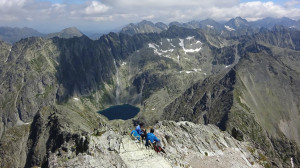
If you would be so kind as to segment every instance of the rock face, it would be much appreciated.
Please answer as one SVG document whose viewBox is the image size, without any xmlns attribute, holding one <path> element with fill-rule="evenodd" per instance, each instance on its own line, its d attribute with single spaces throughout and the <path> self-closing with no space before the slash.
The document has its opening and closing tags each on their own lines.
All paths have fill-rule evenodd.
<svg viewBox="0 0 300 168">
<path fill-rule="evenodd" d="M 234 57 L 228 60 L 221 55 L 215 58 L 211 55 L 214 49 L 206 40 L 204 33 L 188 29 L 173 27 L 167 33 L 148 35 L 139 34 L 132 36 L 122 34 L 118 35 L 113 33 L 103 36 L 97 41 L 92 41 L 85 36 L 69 39 L 63 39 L 55 38 L 51 39 L 33 38 L 24 39 L 12 46 L 2 43 L 3 49 L 1 68 L 1 97 L 0 95 L 2 122 L 1 132 L 7 127 L 32 121 L 36 112 L 44 106 L 67 102 L 69 98 L 83 96 L 91 108 L 100 110 L 113 104 L 126 103 L 140 106 L 144 101 L 156 93 L 157 98 L 164 92 L 168 92 L 169 97 L 157 107 L 163 107 L 171 101 L 182 92 L 192 83 L 209 75 L 213 65 L 209 61 L 216 59 L 215 65 L 231 63 Z M 151 100 L 147 109 L 154 107 Z M 202 66 L 204 70 L 197 66 Z"/>
<path fill-rule="evenodd" d="M 0 133 L 3 133 L 4 129 L 12 126 L 19 125 L 32 121 L 34 115 L 41 107 L 46 106 L 55 102 L 56 89 L 58 85 L 56 81 L 55 72 L 56 60 L 57 54 L 55 46 L 51 45 L 50 41 L 46 41 L 40 38 L 29 38 L 21 41 L 12 46 L 8 46 L 6 55 L 2 55 L 3 62 L 1 62 L 1 88 L 0 86 L 1 93 L 0 97 L 1 107 L 0 113 L 2 118 Z"/>
<path fill-rule="evenodd" d="M 2 138 L 0 142 L 0 153 L 1 159 L 0 166 L 3 167 L 7 168 L 12 167 L 24 167 L 26 163 L 27 153 L 27 143 L 30 130 L 30 124 L 25 124 L 27 125 L 16 126 L 7 130 L 6 133 Z"/>
<path fill-rule="evenodd" d="M 1 167 L 29 167 L 40 166 L 44 167 L 48 165 L 55 164 L 53 166 L 58 163 L 49 162 L 53 155 L 59 156 L 61 159 L 72 158 L 80 154 L 87 153 L 90 143 L 89 137 L 94 133 L 94 130 L 100 130 L 105 128 L 106 124 L 97 114 L 86 111 L 81 104 L 71 104 L 63 106 L 47 106 L 37 112 L 32 123 L 25 125 L 9 128 L 5 135 L 1 140 L 1 151 L 0 149 L 1 157 L 5 160 L 1 160 Z"/>
<path fill-rule="evenodd" d="M 142 142 L 137 143 L 128 135 L 111 130 L 106 130 L 102 135 L 91 135 L 88 139 L 89 146 L 86 152 L 73 157 L 72 156 L 70 151 L 62 153 L 62 156 L 58 156 L 58 153 L 52 153 L 48 160 L 49 166 L 68 167 L 80 166 L 89 167 L 130 167 L 128 168 L 140 167 L 196 167 L 207 168 L 213 165 L 218 165 L 228 167 L 262 167 L 263 161 L 261 157 L 264 155 L 254 148 L 249 144 L 235 140 L 228 133 L 220 131 L 216 126 L 210 125 L 206 126 L 202 125 L 198 125 L 188 122 L 180 122 L 164 121 L 156 124 L 156 134 L 165 148 L 166 153 L 157 153 L 152 149 L 146 148 Z"/>
<path fill-rule="evenodd" d="M 24 39 L 12 45 L 0 42 L 0 113 L 1 117 L 0 128 L 1 139 L 0 141 L 1 167 L 62 166 L 81 166 L 85 164 L 109 167 L 131 167 L 136 164 L 136 156 L 142 159 L 144 165 L 151 165 L 146 160 L 158 160 L 160 164 L 173 167 L 196 166 L 199 160 L 209 167 L 212 160 L 233 158 L 242 167 L 257 165 L 280 167 L 299 166 L 299 106 L 300 89 L 299 50 L 299 31 L 278 26 L 271 30 L 264 29 L 248 31 L 248 27 L 238 26 L 233 29 L 213 30 L 209 27 L 198 29 L 189 29 L 182 27 L 172 26 L 160 33 L 132 34 L 133 35 L 111 33 L 103 36 L 98 40 L 94 41 L 84 36 L 65 39 L 56 37 L 51 39 L 35 38 Z M 135 144 L 129 140 L 128 133 L 125 127 L 131 124 L 132 120 L 124 121 L 119 120 L 110 122 L 95 112 L 111 106 L 125 103 L 137 106 L 142 110 L 133 120 L 144 120 L 147 125 L 156 125 L 158 135 L 166 146 L 167 154 L 162 156 L 150 152 L 140 145 L 134 149 L 141 151 L 132 155 Z M 231 167 L 234 160 L 219 163 Z M 212 124 L 217 126 L 204 126 L 196 124 Z M 236 139 L 244 142 L 233 140 L 229 133 Z M 165 26 L 161 24 L 157 24 L 161 29 Z M 215 22 L 208 20 L 205 24 Z M 189 121 L 195 123 L 183 122 L 178 121 Z M 174 120 L 162 122 L 160 120 Z M 200 133 L 196 129 L 205 131 Z M 196 21 L 190 24 L 197 25 Z"/>
<path fill-rule="evenodd" d="M 220 129 L 235 132 L 236 137 L 241 137 L 241 132 L 245 134 L 259 146 L 266 151 L 276 151 L 280 153 L 274 152 L 276 157 L 283 159 L 288 155 L 299 159 L 297 146 L 299 145 L 299 124 L 294 120 L 299 120 L 299 67 L 292 63 L 286 63 L 297 59 L 294 63 L 298 64 L 298 58 L 299 52 L 294 50 L 284 49 L 260 43 L 248 43 L 243 45 L 244 49 L 240 48 L 238 53 L 241 57 L 239 61 L 234 68 L 223 74 L 208 78 L 203 82 L 196 83 L 191 87 L 181 96 L 165 108 L 164 119 L 180 120 L 180 118 L 198 123 L 209 123 L 217 125 Z M 292 149 L 283 154 L 279 152 L 283 146 L 274 145 L 285 140 L 287 144 L 292 144 Z M 291 163 L 287 161 L 283 163 L 284 167 Z M 267 135 L 263 130 L 268 131 Z M 281 165 L 276 160 L 276 164 Z M 296 81 L 298 85 L 294 85 Z"/>
<path fill-rule="evenodd" d="M 155 125 L 156 131 L 155 133 L 165 148 L 166 153 L 156 153 L 153 149 L 144 147 L 144 142 L 137 143 L 129 134 L 130 130 L 127 128 L 117 127 L 106 123 L 94 113 L 85 112 L 82 105 L 78 104 L 70 104 L 71 107 L 62 106 L 54 107 L 49 106 L 38 112 L 35 117 L 31 125 L 25 125 L 11 128 L 1 142 L 1 147 L 0 154 L 5 160 L 1 160 L 1 167 L 33 167 L 35 166 L 48 167 L 151 167 L 155 166 L 174 167 L 209 167 L 214 164 L 241 167 L 260 167 L 265 164 L 264 153 L 260 150 L 255 149 L 250 143 L 237 141 L 226 132 L 221 132 L 216 126 L 210 125 L 207 126 L 186 122 L 162 121 Z"/>
</svg>

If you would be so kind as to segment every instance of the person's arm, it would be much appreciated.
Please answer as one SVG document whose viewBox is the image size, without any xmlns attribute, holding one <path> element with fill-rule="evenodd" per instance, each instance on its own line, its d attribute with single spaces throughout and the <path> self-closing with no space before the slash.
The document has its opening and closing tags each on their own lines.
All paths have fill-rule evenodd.
<svg viewBox="0 0 300 168">
<path fill-rule="evenodd" d="M 143 128 L 142 130 L 139 126 L 138 133 L 140 135 L 144 134 Z"/>
<path fill-rule="evenodd" d="M 154 141 L 159 142 L 161 141 L 155 136 L 154 137 Z"/>
</svg>

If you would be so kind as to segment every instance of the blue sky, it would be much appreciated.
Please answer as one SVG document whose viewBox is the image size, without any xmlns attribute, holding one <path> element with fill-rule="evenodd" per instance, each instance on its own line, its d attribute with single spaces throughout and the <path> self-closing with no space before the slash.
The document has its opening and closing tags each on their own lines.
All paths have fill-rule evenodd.
<svg viewBox="0 0 300 168">
<path fill-rule="evenodd" d="M 254 0 L 227 0 L 225 1 L 215 0 L 137 0 L 0 0 L 0 26 L 27 27 L 33 28 L 45 33 L 59 31 L 64 28 L 74 26 L 85 32 L 105 32 L 111 30 L 117 29 L 131 22 L 135 23 L 144 20 L 149 20 L 155 22 L 162 21 L 160 22 L 168 23 L 173 21 L 186 22 L 193 20 L 201 20 L 211 18 L 220 21 L 228 20 L 235 17 L 239 16 L 250 21 L 261 19 L 265 17 L 273 17 L 277 18 L 286 17 L 297 20 L 300 19 L 300 0 L 277 0 L 279 1 L 265 0 L 260 1 Z"/>
</svg>

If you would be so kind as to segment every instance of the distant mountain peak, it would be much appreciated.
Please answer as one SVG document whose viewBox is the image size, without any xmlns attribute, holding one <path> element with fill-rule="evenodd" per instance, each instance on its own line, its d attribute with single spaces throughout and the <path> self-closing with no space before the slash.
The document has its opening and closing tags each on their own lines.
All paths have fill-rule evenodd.
<svg viewBox="0 0 300 168">
<path fill-rule="evenodd" d="M 35 37 L 40 37 L 44 35 L 38 31 L 31 28 L 25 27 L 21 28 L 13 27 L 15 28 L 7 27 L 0 27 L 0 40 L 2 40 L 9 43 L 14 43 L 22 39 L 22 38 Z"/>
<path fill-rule="evenodd" d="M 300 28 L 300 21 L 297 21 L 286 17 L 278 18 L 266 17 L 268 18 L 265 18 L 252 22 L 251 23 L 252 26 L 259 27 L 259 28 L 264 27 L 270 29 L 271 29 L 276 25 L 282 25 L 286 27 L 291 27 L 295 28 L 299 30 Z"/>
<path fill-rule="evenodd" d="M 169 23 L 169 27 L 174 26 L 174 25 L 177 26 L 181 27 L 183 25 L 181 23 L 177 21 L 174 21 Z"/>
<path fill-rule="evenodd" d="M 145 20 L 142 20 L 141 22 L 134 24 L 135 23 L 131 23 L 123 28 L 122 29 L 120 32 L 122 33 L 131 35 L 139 33 L 159 33 L 164 30 L 167 30 L 168 28 L 168 26 L 161 22 L 156 23 L 154 24 L 153 22 Z"/>
<path fill-rule="evenodd" d="M 142 20 L 142 21 L 137 24 L 140 25 L 146 25 L 144 24 L 149 25 L 153 25 L 154 27 L 154 23 L 150 21 L 146 20 Z"/>
<path fill-rule="evenodd" d="M 234 18 L 236 20 L 247 20 L 239 16 Z"/>
<path fill-rule="evenodd" d="M 237 28 L 246 27 L 244 26 L 249 26 L 249 24 L 247 20 L 240 17 L 235 17 L 237 18 L 234 18 L 228 21 L 225 25 L 232 27 L 236 29 Z"/>
<path fill-rule="evenodd" d="M 61 31 L 61 33 L 65 33 L 72 34 L 75 36 L 82 36 L 83 34 L 75 27 L 68 27 L 70 28 L 66 28 Z"/>
<path fill-rule="evenodd" d="M 46 38 L 52 38 L 54 37 L 65 38 L 80 37 L 84 34 L 82 33 L 75 27 L 68 27 L 70 28 L 66 28 L 59 32 L 55 33 L 51 33 L 46 36 Z"/>
</svg>

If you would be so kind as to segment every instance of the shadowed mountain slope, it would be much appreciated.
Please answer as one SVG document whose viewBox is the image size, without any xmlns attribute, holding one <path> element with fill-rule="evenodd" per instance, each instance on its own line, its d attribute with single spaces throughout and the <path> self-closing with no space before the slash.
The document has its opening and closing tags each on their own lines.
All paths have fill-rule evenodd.
<svg viewBox="0 0 300 168">
<path fill-rule="evenodd" d="M 86 159 L 97 163 L 91 152 L 96 150 L 95 155 L 105 158 L 100 161 L 109 168 L 111 164 L 106 162 L 110 157 L 116 160 L 113 164 L 130 165 L 128 157 L 124 156 L 117 144 L 121 144 L 123 131 L 134 120 L 144 121 L 148 125 L 152 125 L 165 119 L 178 121 L 185 120 L 199 124 L 214 124 L 237 139 L 249 144 L 249 150 L 253 157 L 258 156 L 260 165 L 278 167 L 299 166 L 299 104 L 299 81 L 299 31 L 282 27 L 275 27 L 271 30 L 262 29 L 258 31 L 248 32 L 246 28 L 235 31 L 225 30 L 222 35 L 207 28 L 199 29 L 190 29 L 182 27 L 172 26 L 160 33 L 141 33 L 132 35 L 111 33 L 103 36 L 98 40 L 94 41 L 85 36 L 64 39 L 58 37 L 47 39 L 33 37 L 24 39 L 12 45 L 0 42 L 0 113 L 1 117 L 0 130 L 1 136 L 0 157 L 13 162 L 2 162 L 4 167 L 43 166 L 56 165 L 65 166 L 78 164 L 80 160 Z M 130 104 L 140 108 L 141 112 L 131 120 L 109 121 L 95 112 L 117 104 Z M 185 155 L 179 151 L 179 155 L 168 156 L 170 165 L 176 165 L 176 157 Z M 170 153 L 180 148 L 170 140 Z M 170 124 L 170 129 L 179 127 L 185 129 L 183 124 Z M 196 151 L 198 146 L 188 143 L 192 151 Z M 242 164 L 248 165 L 249 161 L 243 162 L 243 158 L 237 157 Z M 204 157 L 203 152 L 205 148 L 201 148 L 199 158 Z M 205 142 L 195 139 L 187 141 Z M 116 131 L 102 135 L 109 130 Z M 182 136 L 193 136 L 183 133 Z M 162 137 L 167 142 L 168 137 Z M 93 137 L 96 133 L 100 137 Z M 185 142 L 177 143 L 186 145 Z M 98 145 L 97 149 L 92 145 Z M 125 140 L 128 145 L 132 144 Z M 111 124 L 110 128 L 105 127 Z M 235 157 L 241 153 L 236 153 Z"/>
</svg>

